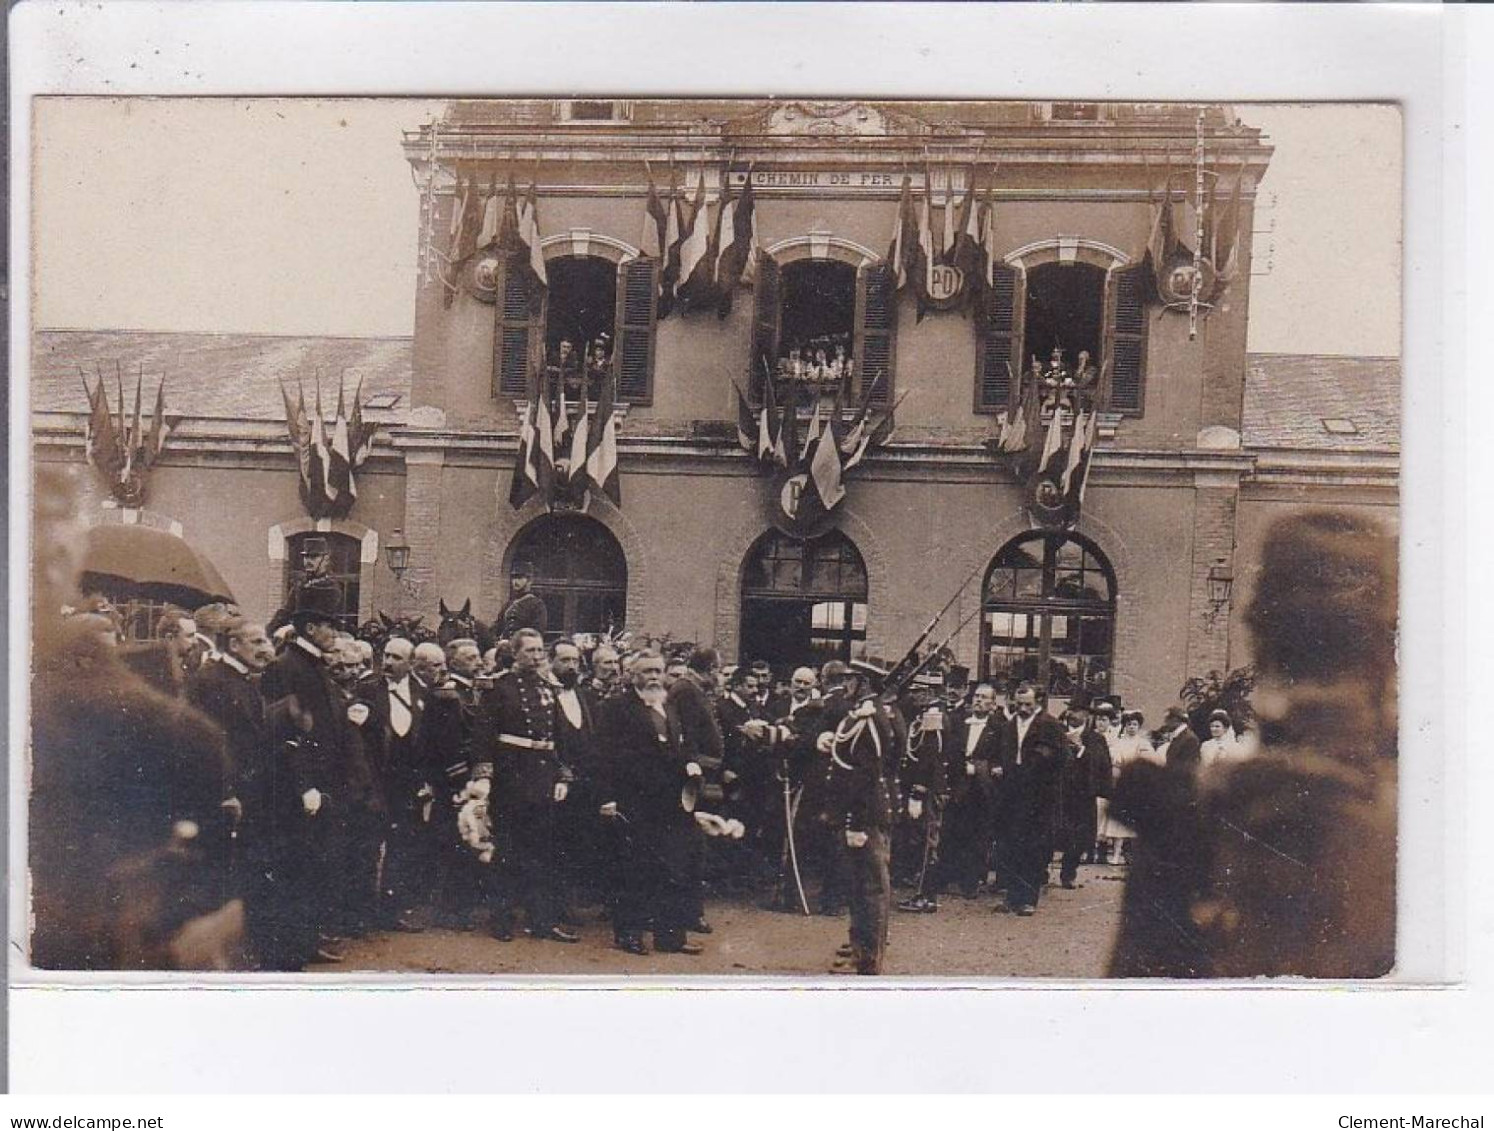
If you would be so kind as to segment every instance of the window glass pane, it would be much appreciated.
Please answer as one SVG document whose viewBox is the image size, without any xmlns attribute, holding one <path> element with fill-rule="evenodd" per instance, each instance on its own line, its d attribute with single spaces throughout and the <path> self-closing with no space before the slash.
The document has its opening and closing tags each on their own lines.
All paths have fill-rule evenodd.
<svg viewBox="0 0 1494 1131">
<path fill-rule="evenodd" d="M 867 607 L 865 603 L 857 602 L 852 604 L 852 628 L 854 633 L 858 634 L 864 638 L 867 622 Z"/>
</svg>

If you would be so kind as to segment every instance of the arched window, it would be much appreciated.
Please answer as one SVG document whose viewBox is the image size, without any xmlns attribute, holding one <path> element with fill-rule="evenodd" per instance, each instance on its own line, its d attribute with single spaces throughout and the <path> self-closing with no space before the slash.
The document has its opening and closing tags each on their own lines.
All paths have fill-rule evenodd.
<svg viewBox="0 0 1494 1131">
<path fill-rule="evenodd" d="M 748 388 L 755 400 L 760 400 L 766 374 L 774 375 L 774 391 L 780 401 L 793 390 L 802 406 L 819 396 L 829 399 L 841 390 L 852 400 L 875 382 L 872 403 L 884 404 L 892 397 L 897 294 L 891 272 L 884 263 L 864 259 L 827 238 L 823 253 L 781 261 L 766 252 L 758 260 L 754 285 L 755 319 Z M 824 365 L 817 365 L 819 351 L 824 350 Z M 805 249 L 786 249 L 786 256 Z"/>
<path fill-rule="evenodd" d="M 1008 262 L 995 264 L 974 324 L 978 335 L 975 411 L 996 413 L 1013 409 L 1019 384 L 1012 379 L 1027 372 L 1035 355 L 1046 370 L 1054 346 L 1062 347 L 1064 365 L 1073 372 L 1080 351 L 1087 351 L 1097 373 L 1109 365 L 1111 391 L 1108 408 L 1117 413 L 1137 415 L 1143 412 L 1147 320 L 1145 314 L 1148 266 L 1114 258 L 1121 253 L 1077 240 L 1057 240 L 1057 246 L 1039 245 L 1013 253 Z"/>
<path fill-rule="evenodd" d="M 641 257 L 615 241 L 575 233 L 545 241 L 547 287 L 541 289 L 523 262 L 497 260 L 493 278 L 496 309 L 494 345 L 493 390 L 495 396 L 531 397 L 533 373 L 543 364 L 559 365 L 560 342 L 569 339 L 578 355 L 589 352 L 588 345 L 606 335 L 605 368 L 616 378 L 618 400 L 632 405 L 652 402 L 655 328 L 657 316 L 658 261 Z"/>
<path fill-rule="evenodd" d="M 291 535 L 287 540 L 284 594 L 285 607 L 292 607 L 297 589 L 311 572 L 320 571 L 337 586 L 339 593 L 338 627 L 347 631 L 355 631 L 358 625 L 359 603 L 362 560 L 362 542 L 353 536 L 331 532 L 307 532 Z"/>
<path fill-rule="evenodd" d="M 532 571 L 532 590 L 545 601 L 548 613 L 548 636 L 617 631 L 624 627 L 626 612 L 627 568 L 624 552 L 612 533 L 598 521 L 579 515 L 553 514 L 536 519 L 516 536 L 510 562 L 527 564 Z"/>
<path fill-rule="evenodd" d="M 778 672 L 802 665 L 817 666 L 832 659 L 849 660 L 866 640 L 868 582 L 864 561 L 854 544 L 838 530 L 808 541 L 774 531 L 763 534 L 748 552 L 743 570 L 740 659 L 768 661 Z"/>
<path fill-rule="evenodd" d="M 1081 536 L 1059 532 L 1031 533 L 1015 538 L 998 552 L 984 580 L 981 643 L 981 676 L 990 680 L 1031 680 L 1057 699 L 1066 699 L 1080 688 L 1100 694 L 1110 690 L 1115 615 L 1115 578 L 1111 566 L 1099 549 Z"/>
</svg>

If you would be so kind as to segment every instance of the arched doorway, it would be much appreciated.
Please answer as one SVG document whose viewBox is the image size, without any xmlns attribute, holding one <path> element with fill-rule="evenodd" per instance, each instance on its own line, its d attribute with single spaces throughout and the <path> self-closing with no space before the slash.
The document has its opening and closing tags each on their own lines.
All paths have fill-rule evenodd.
<svg viewBox="0 0 1494 1131">
<path fill-rule="evenodd" d="M 1110 692 L 1116 603 L 1115 572 L 1101 551 L 1085 537 L 1065 532 L 1031 532 L 1009 541 L 996 555 L 984 581 L 980 668 L 982 678 L 995 681 L 1027 680 L 1045 689 L 1051 698 L 1065 701 L 1080 687 L 1094 694 Z"/>
<path fill-rule="evenodd" d="M 604 633 L 622 629 L 626 616 L 627 568 L 624 552 L 612 533 L 598 521 L 579 515 L 550 513 L 535 520 L 517 534 L 509 558 L 511 571 L 514 564 L 525 563 L 532 571 L 532 590 L 545 601 L 548 613 L 548 637 L 580 633 Z"/>
<path fill-rule="evenodd" d="M 867 623 L 867 574 L 862 556 L 850 539 L 836 530 L 814 539 L 798 539 L 774 530 L 762 535 L 748 551 L 743 568 L 739 659 L 745 661 L 765 660 L 783 674 L 800 665 L 818 666 L 832 659 L 848 660 L 864 648 Z"/>
</svg>

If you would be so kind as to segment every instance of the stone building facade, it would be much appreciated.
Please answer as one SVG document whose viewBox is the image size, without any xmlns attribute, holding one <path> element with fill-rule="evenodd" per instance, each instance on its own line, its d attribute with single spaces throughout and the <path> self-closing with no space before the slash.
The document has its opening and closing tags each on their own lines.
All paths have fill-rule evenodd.
<svg viewBox="0 0 1494 1131">
<path fill-rule="evenodd" d="M 81 461 L 82 396 L 75 371 L 116 360 L 169 376 L 173 410 L 187 417 L 152 480 L 148 508 L 212 558 L 246 609 L 266 615 L 281 601 L 300 535 L 336 535 L 361 618 L 378 609 L 434 614 L 438 598 L 496 616 L 518 557 L 535 562 L 554 620 L 573 630 L 625 627 L 717 644 L 729 659 L 899 655 L 949 599 L 954 652 L 976 672 L 1040 674 L 1060 697 L 1080 682 L 1157 712 L 1189 676 L 1248 663 L 1251 647 L 1242 625 L 1258 547 L 1273 517 L 1309 505 L 1363 509 L 1393 528 L 1397 509 L 1399 365 L 1389 360 L 1247 354 L 1254 194 L 1272 150 L 1229 106 L 535 101 L 451 103 L 441 120 L 408 132 L 403 143 L 418 189 L 410 217 L 423 246 L 443 247 L 462 183 L 533 182 L 551 294 L 541 315 L 504 301 L 511 283 L 500 271 L 496 296 L 448 290 L 427 259 L 414 287 L 414 340 L 357 340 L 42 330 L 34 343 L 37 459 Z M 771 482 L 736 444 L 737 388 L 759 397 L 763 356 L 786 351 L 788 331 L 850 344 L 859 394 L 878 365 L 877 401 L 898 402 L 895 437 L 854 473 L 829 533 L 806 542 L 776 530 Z M 522 359 L 599 329 L 608 335 L 625 413 L 619 435 L 623 506 L 594 498 L 583 513 L 549 514 L 537 499 L 514 511 L 507 496 L 526 390 Z M 1006 403 L 1000 362 L 1045 354 L 1054 342 L 1109 363 L 1116 383 L 1079 521 L 1068 533 L 1035 528 L 1024 484 L 988 451 Z M 729 311 L 660 312 L 638 275 L 648 180 L 717 193 L 723 171 L 735 187 L 752 177 L 759 258 L 754 284 L 737 290 Z M 885 262 L 904 177 L 938 208 L 973 184 L 994 203 L 996 309 L 918 313 L 910 288 L 891 290 Z M 1235 279 L 1197 322 L 1146 297 L 1144 260 L 1162 184 L 1191 182 L 1200 145 L 1205 169 L 1220 176 L 1217 207 L 1239 179 L 1241 250 Z M 320 374 L 363 383 L 381 432 L 347 520 L 316 524 L 302 512 L 277 383 Z M 410 545 L 410 571 L 396 580 L 380 558 L 395 530 Z M 1228 601 L 1218 601 L 1221 575 L 1234 578 Z"/>
</svg>

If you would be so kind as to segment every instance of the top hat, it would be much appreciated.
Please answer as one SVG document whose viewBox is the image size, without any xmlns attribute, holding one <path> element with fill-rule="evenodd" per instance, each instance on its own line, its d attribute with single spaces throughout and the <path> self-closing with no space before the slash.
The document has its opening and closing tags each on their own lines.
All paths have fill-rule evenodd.
<svg viewBox="0 0 1494 1131">
<path fill-rule="evenodd" d="M 335 623 L 342 612 L 341 594 L 337 584 L 323 578 L 311 578 L 298 587 L 290 619 L 298 631 L 304 631 L 307 625 L 314 622 Z"/>
</svg>

